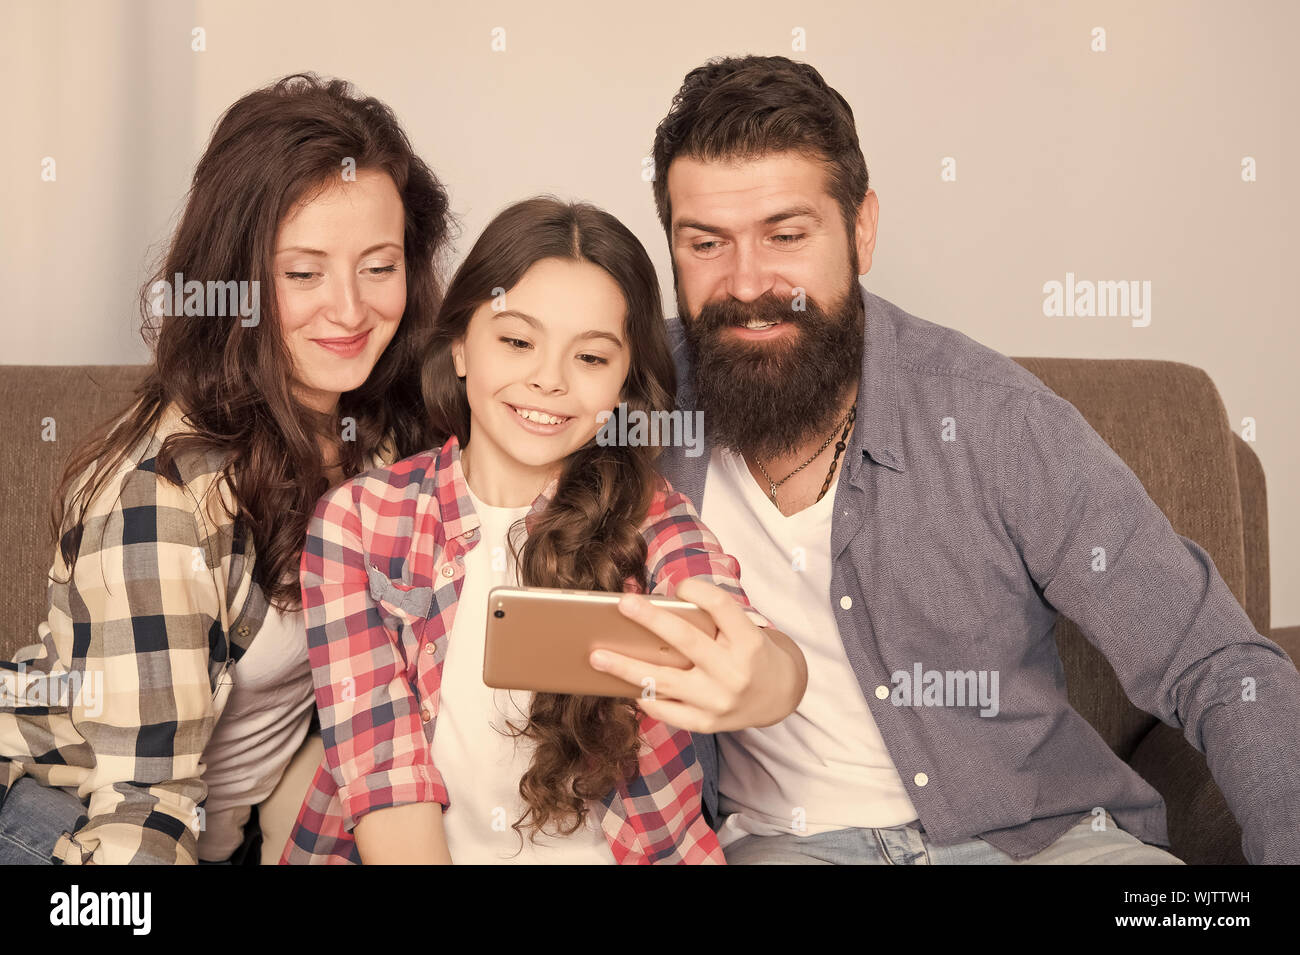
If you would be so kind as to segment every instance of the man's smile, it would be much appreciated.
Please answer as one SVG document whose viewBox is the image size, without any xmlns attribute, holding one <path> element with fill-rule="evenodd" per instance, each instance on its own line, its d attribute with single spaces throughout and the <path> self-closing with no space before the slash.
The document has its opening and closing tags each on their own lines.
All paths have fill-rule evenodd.
<svg viewBox="0 0 1300 955">
<path fill-rule="evenodd" d="M 749 324 L 741 326 L 735 325 L 727 326 L 727 330 L 739 337 L 749 340 L 762 340 L 780 337 L 788 333 L 789 329 L 795 328 L 794 323 L 783 321 L 769 321 L 753 320 Z"/>
</svg>

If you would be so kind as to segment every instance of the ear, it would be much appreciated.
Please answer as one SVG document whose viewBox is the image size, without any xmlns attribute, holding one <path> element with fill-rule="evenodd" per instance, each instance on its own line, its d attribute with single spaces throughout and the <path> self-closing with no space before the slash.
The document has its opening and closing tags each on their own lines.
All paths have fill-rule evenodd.
<svg viewBox="0 0 1300 955">
<path fill-rule="evenodd" d="M 464 339 L 463 337 L 453 342 L 452 349 L 453 362 L 457 377 L 462 378 L 466 376 L 464 352 Z"/>
<path fill-rule="evenodd" d="M 879 204 L 877 195 L 873 189 L 868 189 L 858 211 L 854 236 L 859 266 L 859 275 L 865 275 L 870 271 L 876 238 L 879 212 Z"/>
</svg>

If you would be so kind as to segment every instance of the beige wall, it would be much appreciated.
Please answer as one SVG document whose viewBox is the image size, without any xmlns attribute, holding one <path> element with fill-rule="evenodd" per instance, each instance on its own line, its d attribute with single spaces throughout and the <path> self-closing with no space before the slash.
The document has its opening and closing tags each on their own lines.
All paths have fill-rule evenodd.
<svg viewBox="0 0 1300 955">
<path fill-rule="evenodd" d="M 686 71 L 723 53 L 782 53 L 813 63 L 852 104 L 881 212 L 877 253 L 867 286 L 920 317 L 954 327 L 1008 355 L 1173 359 L 1205 368 L 1218 386 L 1235 430 L 1251 415 L 1270 490 L 1274 626 L 1300 624 L 1300 505 L 1291 491 L 1300 477 L 1296 307 L 1284 279 L 1300 257 L 1296 175 L 1286 165 L 1300 156 L 1296 125 L 1300 64 L 1290 47 L 1300 25 L 1300 7 L 1290 2 L 1023 2 L 634 4 L 583 3 L 187 2 L 76 2 L 4 0 L 0 64 L 6 84 L 5 150 L 0 150 L 0 277 L 5 290 L 3 363 L 52 364 L 142 362 L 147 355 L 135 331 L 134 294 L 179 208 L 192 168 L 217 117 L 237 96 L 286 72 L 309 69 L 345 77 L 394 106 L 418 148 L 448 184 L 464 227 L 456 263 L 491 215 L 517 198 L 544 191 L 595 202 L 622 218 L 651 250 L 671 302 L 667 251 L 640 168 L 657 124 Z M 1080 279 L 1151 281 L 1151 323 L 1137 328 L 1126 318 L 1046 318 L 1042 285 L 1069 272 Z M 43 156 L 56 157 L 57 183 L 38 179 Z M 506 52 L 489 47 L 494 26 L 506 29 Z M 1243 157 L 1257 162 L 1257 182 L 1242 181 Z M 956 159 L 956 182 L 941 179 L 944 156 Z M 205 29 L 206 51 L 190 50 L 194 27 Z M 1089 49 L 1097 27 L 1105 29 L 1107 51 Z M 806 33 L 806 51 L 791 50 L 796 27 Z"/>
</svg>

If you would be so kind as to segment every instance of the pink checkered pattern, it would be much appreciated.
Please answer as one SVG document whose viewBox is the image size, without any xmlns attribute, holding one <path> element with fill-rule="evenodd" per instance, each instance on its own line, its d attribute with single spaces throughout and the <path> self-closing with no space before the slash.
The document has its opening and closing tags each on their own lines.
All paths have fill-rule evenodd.
<svg viewBox="0 0 1300 955">
<path fill-rule="evenodd" d="M 310 653 L 326 752 L 283 853 L 281 864 L 360 863 L 351 830 L 367 811 L 424 801 L 449 805 L 448 792 L 431 756 L 442 667 L 464 579 L 463 555 L 479 543 L 478 524 L 465 480 L 455 436 L 437 449 L 367 472 L 332 490 L 318 504 L 303 553 L 301 577 Z M 614 860 L 619 864 L 725 863 L 718 841 L 701 813 L 701 772 L 690 733 L 642 714 L 638 774 L 589 807 L 607 838 Z M 769 623 L 752 609 L 740 584 L 740 564 L 722 550 L 687 498 L 660 478 L 641 529 L 647 544 L 647 572 L 652 592 L 672 596 L 681 581 L 697 576 L 731 593 L 761 627 Z M 535 500 L 524 522 L 530 530 L 556 490 L 556 478 Z"/>
</svg>

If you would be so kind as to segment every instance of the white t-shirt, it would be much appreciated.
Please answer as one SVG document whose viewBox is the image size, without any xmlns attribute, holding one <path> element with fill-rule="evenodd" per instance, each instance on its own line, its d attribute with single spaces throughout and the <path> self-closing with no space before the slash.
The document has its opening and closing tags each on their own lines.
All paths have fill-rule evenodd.
<svg viewBox="0 0 1300 955">
<path fill-rule="evenodd" d="M 840 471 L 820 501 L 791 516 L 784 516 L 757 484 L 741 456 L 716 446 L 709 463 L 701 517 L 727 552 L 740 562 L 743 586 L 756 608 L 801 648 L 808 663 L 807 691 L 797 709 L 779 724 L 718 735 L 720 812 L 726 814 L 718 837 L 723 847 L 748 834 L 811 834 L 847 827 L 889 827 L 913 821 L 918 816 L 892 761 L 848 661 L 830 603 L 843 595 L 830 594 L 831 568 L 830 540 L 834 498 Z"/>
<path fill-rule="evenodd" d="M 448 791 L 449 805 L 442 817 L 451 860 L 457 864 L 612 864 L 616 863 L 605 836 L 589 811 L 584 826 L 566 838 L 539 834 L 535 846 L 525 828 L 520 852 L 520 837 L 511 826 L 524 812 L 518 789 L 519 781 L 531 763 L 534 741 L 500 732 L 508 721 L 518 728 L 525 725 L 533 693 L 490 688 L 482 682 L 488 593 L 493 586 L 518 585 L 518 571 L 506 540 L 509 528 L 527 514 L 531 507 L 490 507 L 470 492 L 473 508 L 481 520 L 479 543 L 465 554 L 465 574 L 443 665 L 439 709 L 430 753 Z M 522 524 L 515 539 L 522 543 Z"/>
<path fill-rule="evenodd" d="M 209 788 L 198 842 L 199 858 L 217 862 L 226 859 L 240 846 L 251 806 L 260 804 L 270 795 L 307 735 L 315 702 L 303 612 L 282 613 L 270 605 L 263 624 L 243 657 L 228 669 L 233 685 L 227 703 L 202 754 L 205 767 L 202 778 Z"/>
</svg>

